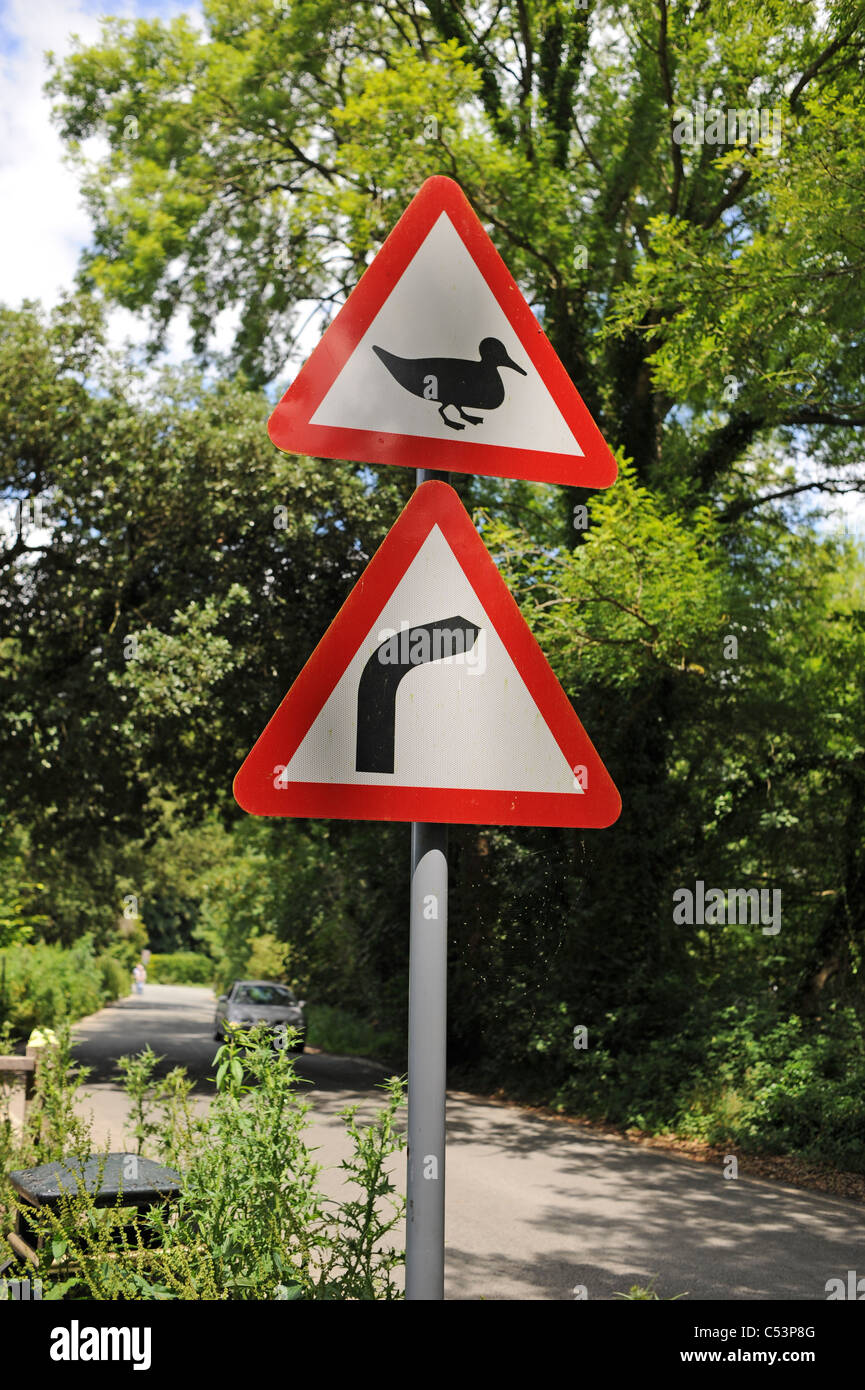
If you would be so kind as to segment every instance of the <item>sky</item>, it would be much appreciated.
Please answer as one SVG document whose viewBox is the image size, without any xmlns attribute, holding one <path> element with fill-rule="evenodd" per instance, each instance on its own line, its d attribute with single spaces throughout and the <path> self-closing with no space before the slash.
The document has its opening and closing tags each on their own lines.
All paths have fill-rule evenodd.
<svg viewBox="0 0 865 1390">
<path fill-rule="evenodd" d="M 72 284 L 80 252 L 90 241 L 91 227 L 80 197 L 76 172 L 64 163 L 64 147 L 50 119 L 50 103 L 42 89 L 47 76 L 45 50 L 61 56 L 69 52 L 73 33 L 88 43 L 99 38 L 100 16 L 107 13 L 130 18 L 168 18 L 180 13 L 200 18 L 200 5 L 194 0 L 61 0 L 0 0 L 0 302 L 16 306 L 25 298 L 40 299 L 46 306 L 56 303 L 62 288 Z M 142 342 L 146 334 L 144 324 L 129 312 L 115 308 L 110 317 L 110 338 L 118 347 L 122 341 Z M 858 495 L 839 500 L 839 512 L 854 532 L 865 536 L 865 497 Z M 189 326 L 182 318 L 169 330 L 167 360 L 181 362 L 188 354 Z M 227 348 L 230 336 L 230 313 L 215 334 L 216 347 Z"/>
<path fill-rule="evenodd" d="M 50 119 L 50 102 L 42 90 L 48 74 L 45 58 L 46 49 L 61 57 L 70 51 L 72 34 L 89 43 L 99 38 L 101 14 L 135 18 L 169 18 L 177 13 L 198 14 L 199 6 L 186 0 L 27 0 L 0 0 L 0 206 L 3 215 L 0 236 L 0 301 L 17 307 L 24 298 L 37 298 L 47 305 L 56 303 L 62 288 L 72 285 L 80 252 L 90 240 L 90 221 L 81 203 L 76 172 L 64 163 L 64 146 Z M 117 309 L 111 317 L 111 338 L 118 344 L 125 339 L 143 340 L 144 328 L 131 313 Z M 171 336 L 169 356 L 176 360 L 183 356 L 188 329 L 179 324 Z"/>
<path fill-rule="evenodd" d="M 73 33 L 86 42 L 98 40 L 101 14 L 129 17 L 169 17 L 182 11 L 195 15 L 200 7 L 180 0 L 117 0 L 109 6 L 105 0 L 0 0 L 0 302 L 16 307 L 25 299 L 37 299 L 47 306 L 55 305 L 63 289 L 72 286 L 80 252 L 90 242 L 91 224 L 82 205 L 76 173 L 64 163 L 64 147 L 50 120 L 50 102 L 42 90 L 47 77 L 46 49 L 60 57 L 70 51 Z M 109 318 L 109 339 L 116 347 L 127 341 L 141 343 L 147 330 L 130 312 L 115 308 Z M 180 361 L 187 355 L 188 326 L 180 322 L 169 336 L 167 360 Z M 0 511 L 0 538 L 12 538 L 16 503 L 5 499 Z M 44 542 L 49 535 L 36 522 L 30 538 L 35 545 Z"/>
</svg>

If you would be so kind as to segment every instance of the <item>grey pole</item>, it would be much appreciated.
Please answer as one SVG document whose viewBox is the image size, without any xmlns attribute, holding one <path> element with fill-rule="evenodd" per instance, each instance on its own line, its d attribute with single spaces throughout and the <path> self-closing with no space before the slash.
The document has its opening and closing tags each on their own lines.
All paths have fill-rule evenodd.
<svg viewBox="0 0 865 1390">
<path fill-rule="evenodd" d="M 448 826 L 441 823 L 412 823 L 411 836 L 407 1196 L 406 1233 L 406 1300 L 444 1300 L 445 1099 L 446 1071 L 446 991 L 448 871 L 447 862 Z M 448 473 L 418 468 L 417 485 L 432 479 L 448 480 Z"/>
<path fill-rule="evenodd" d="M 408 1160 L 406 1249 L 406 1298 L 410 1300 L 443 1300 L 444 1291 L 445 1088 L 446 1048 L 447 873 L 447 825 L 415 822 L 412 826 L 412 869 L 410 925 L 408 1103 Z"/>
</svg>

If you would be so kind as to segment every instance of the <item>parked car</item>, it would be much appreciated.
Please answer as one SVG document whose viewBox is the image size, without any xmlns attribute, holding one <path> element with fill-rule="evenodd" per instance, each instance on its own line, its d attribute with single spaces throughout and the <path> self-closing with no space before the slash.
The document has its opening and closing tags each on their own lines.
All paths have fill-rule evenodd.
<svg viewBox="0 0 865 1390">
<path fill-rule="evenodd" d="M 222 1042 L 227 1036 L 226 1025 L 232 1023 L 247 1027 L 260 1023 L 266 1024 L 273 1034 L 278 1046 L 278 1036 L 289 1026 L 296 1028 L 300 1034 L 290 1050 L 303 1053 L 306 1028 L 305 1001 L 299 1001 L 285 985 L 262 980 L 240 980 L 234 982 L 228 993 L 220 996 L 217 1002 L 214 1024 L 214 1038 Z"/>
</svg>

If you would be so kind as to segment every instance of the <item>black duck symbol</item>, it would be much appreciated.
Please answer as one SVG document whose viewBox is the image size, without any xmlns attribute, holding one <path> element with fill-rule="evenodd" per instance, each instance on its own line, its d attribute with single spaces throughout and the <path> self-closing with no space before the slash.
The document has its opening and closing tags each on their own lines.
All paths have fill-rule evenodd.
<svg viewBox="0 0 865 1390">
<path fill-rule="evenodd" d="M 439 414 L 446 425 L 455 430 L 463 430 L 466 422 L 472 424 L 482 423 L 483 417 L 467 414 L 462 406 L 469 406 L 482 410 L 496 410 L 505 399 L 505 389 L 499 374 L 499 368 L 507 367 L 526 377 L 526 371 L 510 359 L 503 344 L 495 338 L 485 338 L 479 345 L 480 361 L 439 357 L 409 359 L 397 356 L 378 346 L 373 346 L 373 350 L 397 382 L 412 394 L 427 400 L 439 402 Z M 449 418 L 445 412 L 448 407 L 453 407 L 461 418 L 457 421 Z"/>
</svg>

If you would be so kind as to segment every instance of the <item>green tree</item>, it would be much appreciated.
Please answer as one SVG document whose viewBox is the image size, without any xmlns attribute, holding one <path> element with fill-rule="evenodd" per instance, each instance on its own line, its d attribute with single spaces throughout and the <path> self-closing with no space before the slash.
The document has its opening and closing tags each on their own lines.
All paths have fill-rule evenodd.
<svg viewBox="0 0 865 1390">
<path fill-rule="evenodd" d="M 63 895 L 64 864 L 76 883 L 77 911 L 60 914 L 73 935 L 92 926 L 90 901 L 120 912 L 121 847 L 160 827 L 162 803 L 174 800 L 180 813 L 213 808 L 232 818 L 231 778 L 266 717 L 276 706 L 381 537 L 395 500 L 388 483 L 373 491 L 356 471 L 283 458 L 270 445 L 264 428 L 266 402 L 239 382 L 210 385 L 190 372 L 167 372 L 151 388 L 130 361 L 114 361 L 100 349 L 101 322 L 91 303 L 67 302 L 47 320 L 33 307 L 0 313 L 0 462 L 3 494 L 18 510 L 17 531 L 0 556 L 0 754 L 4 768 L 3 800 L 30 828 L 31 877 Z"/>
</svg>

